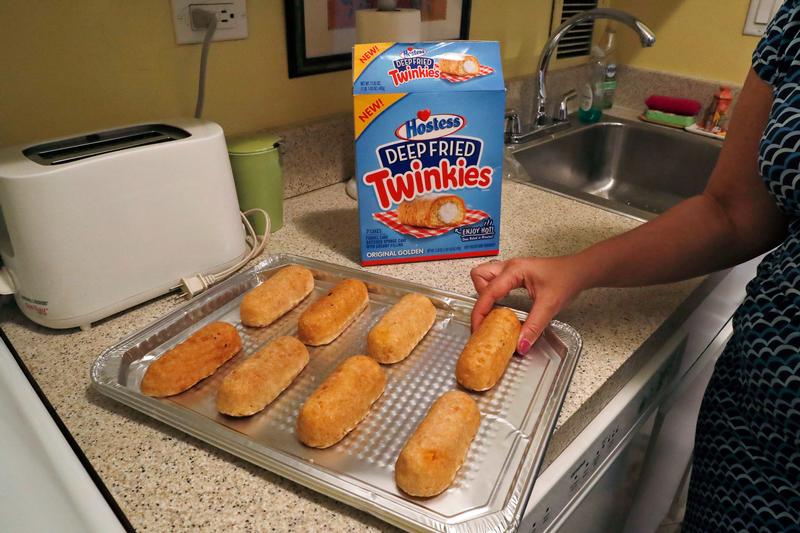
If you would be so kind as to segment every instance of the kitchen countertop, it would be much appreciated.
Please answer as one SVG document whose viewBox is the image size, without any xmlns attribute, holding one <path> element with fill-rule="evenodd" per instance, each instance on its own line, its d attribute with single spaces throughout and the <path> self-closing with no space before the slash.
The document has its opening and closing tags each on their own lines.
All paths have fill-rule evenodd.
<svg viewBox="0 0 800 533">
<path fill-rule="evenodd" d="M 89 388 L 89 367 L 102 350 L 179 306 L 183 299 L 171 294 L 102 321 L 87 331 L 45 329 L 26 319 L 11 302 L 0 308 L 0 325 L 76 440 L 137 531 L 151 531 L 203 529 L 315 530 L 370 531 L 393 529 L 382 521 L 261 469 L 106 398 Z M 544 463 L 549 463 L 580 432 L 644 361 L 631 356 L 701 281 L 697 280 L 640 289 L 597 289 L 583 293 L 557 317 L 577 328 L 585 344 Z M 512 181 L 504 181 L 500 259 L 530 255 L 548 256 L 574 252 L 594 242 L 636 227 L 640 222 Z M 344 194 L 344 184 L 336 184 L 285 201 L 285 226 L 273 235 L 265 253 L 286 252 L 358 268 L 358 220 L 356 203 Z M 447 261 L 370 267 L 369 271 L 474 296 L 468 271 L 488 257 Z M 531 304 L 521 291 L 514 292 L 504 303 L 526 310 Z"/>
</svg>

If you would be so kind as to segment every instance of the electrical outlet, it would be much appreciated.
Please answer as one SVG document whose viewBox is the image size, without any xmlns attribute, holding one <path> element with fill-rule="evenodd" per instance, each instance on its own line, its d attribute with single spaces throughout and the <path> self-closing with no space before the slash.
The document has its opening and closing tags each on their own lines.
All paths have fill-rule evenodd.
<svg viewBox="0 0 800 533">
<path fill-rule="evenodd" d="M 189 8 L 190 18 L 190 22 L 192 30 L 204 30 L 209 26 L 205 22 L 205 18 L 201 17 L 203 11 L 212 13 L 215 17 L 217 21 L 216 30 L 235 29 L 238 24 L 238 20 L 232 9 L 232 3 L 219 3 L 217 4 L 190 4 Z"/>
<path fill-rule="evenodd" d="M 246 0 L 171 0 L 176 42 L 180 44 L 202 43 L 206 29 L 198 24 L 197 18 L 192 16 L 196 10 L 201 9 L 214 13 L 217 19 L 217 26 L 212 41 L 235 40 L 248 38 Z"/>
<path fill-rule="evenodd" d="M 750 5 L 742 34 L 748 35 L 761 36 L 764 32 L 766 27 L 778 10 L 782 4 L 784 0 L 750 0 Z"/>
</svg>

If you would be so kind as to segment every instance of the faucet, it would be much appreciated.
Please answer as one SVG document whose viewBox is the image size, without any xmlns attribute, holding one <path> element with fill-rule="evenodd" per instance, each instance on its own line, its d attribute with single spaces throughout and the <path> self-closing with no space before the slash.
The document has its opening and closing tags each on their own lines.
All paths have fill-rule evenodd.
<svg viewBox="0 0 800 533">
<path fill-rule="evenodd" d="M 563 22 L 553 33 L 546 42 L 539 60 L 537 72 L 537 88 L 536 115 L 533 122 L 527 131 L 523 132 L 519 126 L 519 120 L 514 118 L 514 112 L 509 112 L 512 126 L 507 136 L 511 143 L 521 143 L 529 139 L 533 134 L 549 128 L 567 123 L 566 115 L 566 100 L 575 95 L 573 91 L 566 94 L 560 102 L 558 118 L 548 117 L 546 110 L 547 101 L 546 80 L 546 74 L 552 54 L 557 47 L 562 37 L 571 29 L 580 23 L 601 18 L 610 19 L 621 22 L 633 29 L 638 33 L 642 47 L 651 47 L 655 42 L 655 34 L 643 23 L 628 13 L 620 10 L 607 8 L 595 8 L 575 15 Z"/>
</svg>

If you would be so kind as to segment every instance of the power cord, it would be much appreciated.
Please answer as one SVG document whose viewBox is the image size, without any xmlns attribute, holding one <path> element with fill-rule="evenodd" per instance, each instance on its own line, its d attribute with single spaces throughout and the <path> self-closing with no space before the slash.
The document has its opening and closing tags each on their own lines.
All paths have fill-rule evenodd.
<svg viewBox="0 0 800 533">
<path fill-rule="evenodd" d="M 245 257 L 234 265 L 219 272 L 204 274 L 200 273 L 187 278 L 181 278 L 180 290 L 182 294 L 191 298 L 203 292 L 213 285 L 227 278 L 240 269 L 263 251 L 269 239 L 271 223 L 269 215 L 264 210 L 256 208 L 239 213 L 246 230 L 246 240 L 249 250 Z M 193 9 L 191 13 L 193 27 L 206 29 L 202 44 L 197 99 L 194 117 L 201 118 L 204 106 L 205 92 L 205 82 L 209 49 L 218 23 L 216 15 L 209 11 L 201 9 Z M 260 214 L 265 218 L 265 233 L 260 239 L 246 215 Z"/>
<path fill-rule="evenodd" d="M 263 209 L 255 208 L 240 213 L 242 221 L 247 233 L 246 240 L 250 249 L 244 258 L 234 265 L 219 272 L 206 274 L 197 274 L 188 278 L 181 278 L 181 293 L 191 298 L 203 292 L 213 285 L 224 280 L 240 269 L 263 251 L 269 239 L 271 224 L 269 215 Z M 262 214 L 265 220 L 265 234 L 259 238 L 247 216 L 254 214 Z"/>
<path fill-rule="evenodd" d="M 201 9 L 194 9 L 192 12 L 192 21 L 194 26 L 198 28 L 207 28 L 202 45 L 198 87 L 196 107 L 194 117 L 201 118 L 203 110 L 205 93 L 205 82 L 209 49 L 217 26 L 217 19 L 215 14 L 209 11 Z"/>
</svg>

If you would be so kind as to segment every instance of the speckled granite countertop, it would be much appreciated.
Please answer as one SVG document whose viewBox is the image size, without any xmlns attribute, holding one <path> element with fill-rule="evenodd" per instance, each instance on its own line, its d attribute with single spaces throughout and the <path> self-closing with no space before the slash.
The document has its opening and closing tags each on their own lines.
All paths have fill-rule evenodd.
<svg viewBox="0 0 800 533">
<path fill-rule="evenodd" d="M 215 530 L 318 531 L 371 531 L 392 529 L 377 519 L 254 466 L 106 398 L 89 389 L 89 367 L 102 350 L 163 315 L 182 302 L 177 296 L 167 296 L 103 321 L 88 331 L 43 329 L 24 318 L 12 303 L 0 308 L 0 325 L 65 423 L 136 529 L 142 531 Z M 639 364 L 630 356 L 699 284 L 695 281 L 642 289 L 598 289 L 583 294 L 558 316 L 572 325 L 583 335 L 584 351 L 578 365 L 549 448 L 546 463 L 559 453 L 630 377 Z M 636 226 L 638 222 L 508 180 L 504 184 L 500 259 L 528 255 L 548 256 L 571 252 Z M 343 184 L 336 184 L 286 201 L 285 227 L 273 235 L 267 253 L 287 252 L 357 268 L 358 248 L 356 203 L 345 196 Z M 372 267 L 370 271 L 474 296 L 468 272 L 485 258 L 441 262 Z M 527 296 L 515 293 L 505 303 L 527 310 Z"/>
</svg>

